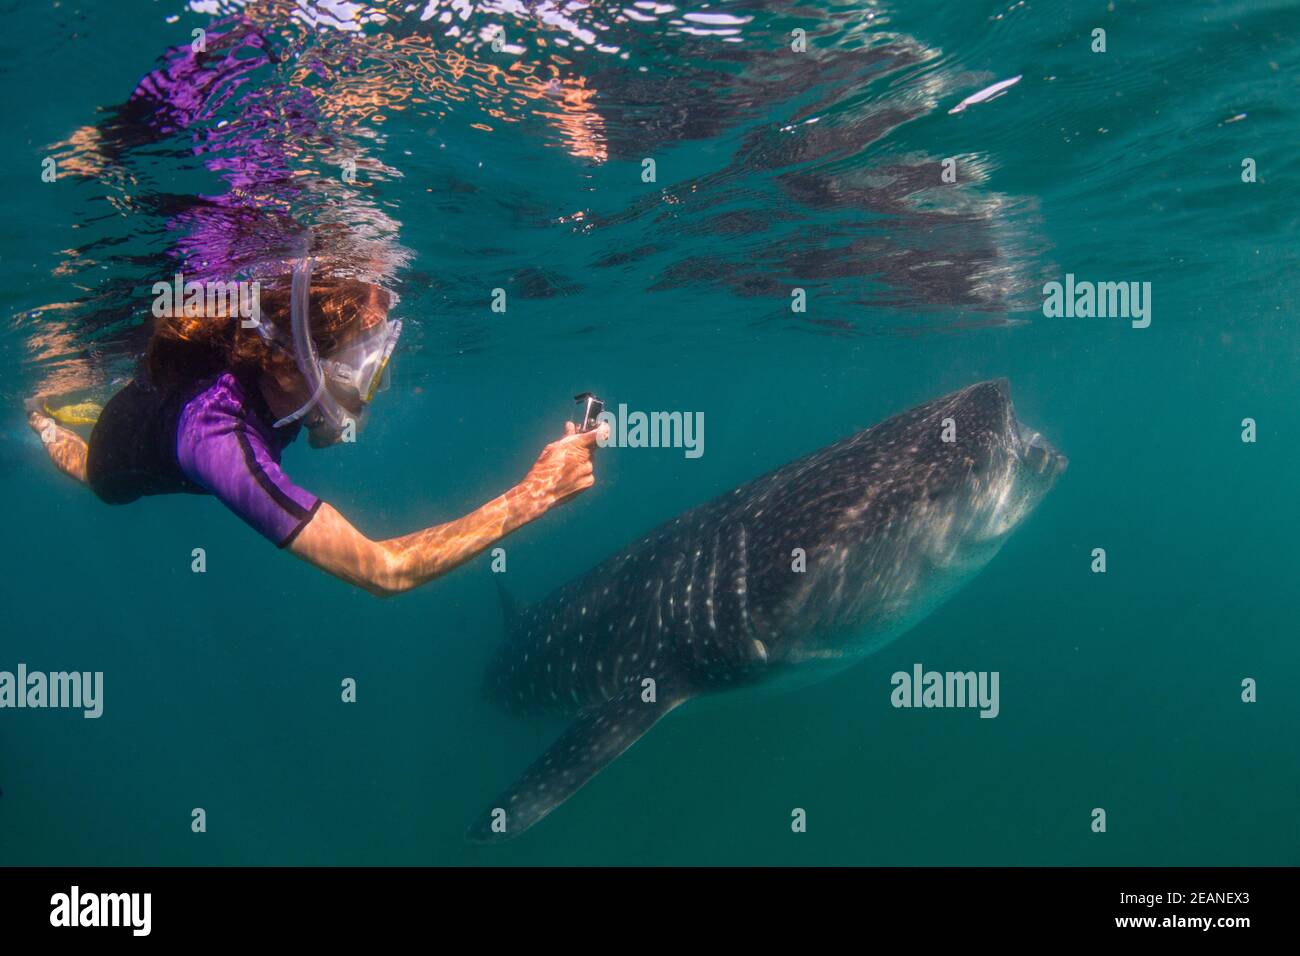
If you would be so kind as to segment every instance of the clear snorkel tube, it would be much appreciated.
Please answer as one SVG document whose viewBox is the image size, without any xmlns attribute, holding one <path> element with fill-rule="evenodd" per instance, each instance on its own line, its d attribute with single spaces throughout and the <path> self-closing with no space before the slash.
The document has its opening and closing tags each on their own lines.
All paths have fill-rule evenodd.
<svg viewBox="0 0 1300 956">
<path fill-rule="evenodd" d="M 293 265 L 290 306 L 293 353 L 296 365 L 311 394 L 307 402 L 294 412 L 276 422 L 273 427 L 279 428 L 299 420 L 317 406 L 325 423 L 333 429 L 341 431 L 348 418 L 327 393 L 325 381 L 310 333 L 309 309 L 312 262 L 309 256 L 304 255 Z"/>
</svg>

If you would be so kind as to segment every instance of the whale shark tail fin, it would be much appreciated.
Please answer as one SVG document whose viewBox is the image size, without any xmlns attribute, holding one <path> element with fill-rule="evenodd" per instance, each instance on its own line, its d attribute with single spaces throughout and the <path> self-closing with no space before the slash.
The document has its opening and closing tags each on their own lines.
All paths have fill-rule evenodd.
<svg viewBox="0 0 1300 956">
<path fill-rule="evenodd" d="M 521 834 L 566 800 L 653 727 L 656 722 L 688 698 L 689 694 L 672 695 L 661 693 L 665 682 L 659 681 L 657 687 L 647 687 L 640 683 L 633 684 L 608 701 L 583 709 L 561 736 L 476 820 L 467 833 L 469 840 L 481 843 L 503 842 Z"/>
</svg>

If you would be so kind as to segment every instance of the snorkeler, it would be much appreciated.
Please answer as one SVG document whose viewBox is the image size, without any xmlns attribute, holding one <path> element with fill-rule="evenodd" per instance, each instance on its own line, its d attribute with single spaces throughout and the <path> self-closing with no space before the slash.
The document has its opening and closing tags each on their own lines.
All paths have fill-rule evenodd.
<svg viewBox="0 0 1300 956">
<path fill-rule="evenodd" d="M 592 456 L 598 433 L 566 424 L 566 436 L 547 445 L 522 482 L 464 517 L 389 540 L 373 541 L 363 535 L 329 504 L 291 482 L 280 468 L 281 451 L 306 427 L 312 447 L 326 447 L 354 437 L 376 392 L 385 384 L 387 366 L 402 325 L 388 317 L 390 295 L 381 287 L 355 279 L 312 278 L 309 258 L 294 266 L 289 294 L 281 288 L 262 291 L 259 318 L 251 327 L 237 316 L 188 315 L 177 307 L 158 319 L 136 378 L 107 402 L 87 441 L 55 420 L 39 398 L 28 402 L 28 419 L 58 469 L 84 483 L 106 504 L 125 504 L 146 495 L 181 493 L 211 494 L 270 541 L 323 570 L 382 597 L 409 590 L 451 570 L 594 483 Z"/>
</svg>

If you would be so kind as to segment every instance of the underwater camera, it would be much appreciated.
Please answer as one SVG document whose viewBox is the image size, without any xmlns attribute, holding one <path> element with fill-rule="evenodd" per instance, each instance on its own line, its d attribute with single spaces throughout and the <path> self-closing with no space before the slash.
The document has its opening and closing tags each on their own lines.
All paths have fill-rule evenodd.
<svg viewBox="0 0 1300 956">
<path fill-rule="evenodd" d="M 584 392 L 573 397 L 576 402 L 584 405 L 581 416 L 575 419 L 578 432 L 585 432 L 597 428 L 599 415 L 604 411 L 605 405 L 603 401 L 590 392 Z"/>
</svg>

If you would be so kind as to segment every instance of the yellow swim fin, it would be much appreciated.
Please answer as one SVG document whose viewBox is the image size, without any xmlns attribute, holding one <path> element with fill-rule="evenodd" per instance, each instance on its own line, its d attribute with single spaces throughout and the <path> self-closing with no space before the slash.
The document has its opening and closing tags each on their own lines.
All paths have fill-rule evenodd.
<svg viewBox="0 0 1300 956">
<path fill-rule="evenodd" d="M 47 403 L 43 403 L 45 411 L 49 416 L 64 425 L 94 425 L 102 412 L 102 406 L 95 402 L 87 401 L 79 403 L 53 408 Z"/>
</svg>

